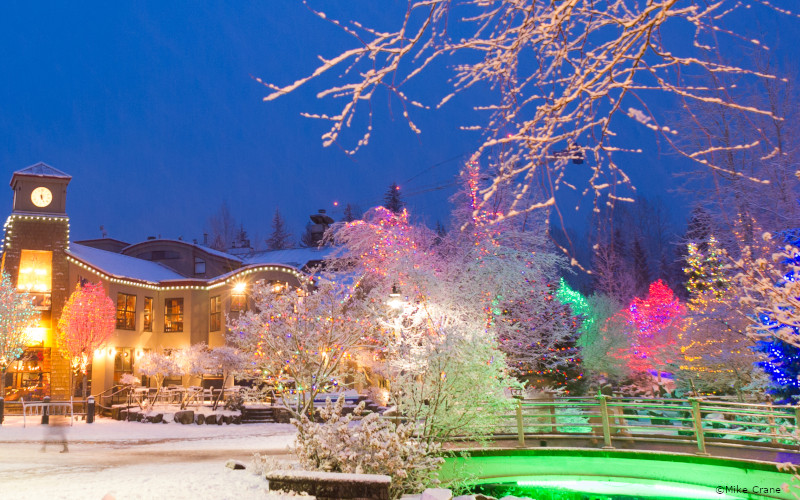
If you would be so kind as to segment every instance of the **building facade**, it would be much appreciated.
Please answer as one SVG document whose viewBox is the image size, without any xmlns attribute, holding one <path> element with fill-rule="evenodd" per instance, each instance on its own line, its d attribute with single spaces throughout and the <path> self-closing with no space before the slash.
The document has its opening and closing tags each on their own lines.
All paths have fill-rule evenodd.
<svg viewBox="0 0 800 500">
<path fill-rule="evenodd" d="M 6 222 L 2 251 L 2 270 L 9 274 L 18 290 L 30 294 L 41 315 L 38 326 L 29 333 L 26 348 L 21 358 L 10 365 L 4 382 L 7 399 L 39 399 L 45 396 L 67 400 L 81 384 L 72 382 L 69 363 L 58 348 L 56 327 L 66 300 L 79 284 L 100 282 L 116 306 L 116 330 L 107 346 L 95 352 L 89 377 L 92 394 L 98 394 L 114 386 L 125 372 L 137 375 L 137 358 L 147 351 L 168 351 L 203 342 L 212 348 L 225 344 L 227 318 L 250 308 L 247 292 L 256 281 L 264 281 L 285 286 L 299 286 L 305 278 L 304 268 L 324 258 L 324 250 L 300 249 L 234 255 L 185 241 L 155 238 L 132 244 L 108 238 L 74 242 L 70 240 L 66 200 L 70 176 L 41 162 L 13 173 L 11 184 L 14 194 L 12 211 Z"/>
</svg>

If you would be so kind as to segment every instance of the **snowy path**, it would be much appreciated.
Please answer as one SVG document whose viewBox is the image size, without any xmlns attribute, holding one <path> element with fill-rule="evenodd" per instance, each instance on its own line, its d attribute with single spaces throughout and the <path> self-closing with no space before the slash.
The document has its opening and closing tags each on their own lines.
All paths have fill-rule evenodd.
<svg viewBox="0 0 800 500">
<path fill-rule="evenodd" d="M 61 445 L 49 444 L 45 453 L 41 452 L 42 441 L 48 428 L 37 424 L 23 428 L 21 418 L 9 417 L 0 428 L 0 498 L 9 500 L 46 499 L 120 499 L 263 499 L 266 495 L 266 481 L 248 471 L 233 471 L 224 467 L 227 459 L 235 459 L 249 465 L 253 452 L 273 454 L 289 459 L 287 448 L 294 439 L 294 427 L 283 424 L 259 424 L 216 426 L 129 423 L 102 419 L 93 424 L 78 422 L 68 429 L 69 453 L 59 453 Z"/>
</svg>

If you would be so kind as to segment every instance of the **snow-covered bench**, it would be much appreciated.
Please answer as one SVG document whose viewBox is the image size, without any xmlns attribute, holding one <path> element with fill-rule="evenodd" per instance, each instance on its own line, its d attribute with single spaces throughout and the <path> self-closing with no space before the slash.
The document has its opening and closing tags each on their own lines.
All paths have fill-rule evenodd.
<svg viewBox="0 0 800 500">
<path fill-rule="evenodd" d="M 72 400 L 68 401 L 46 402 L 42 402 L 38 401 L 34 402 L 25 402 L 22 398 L 20 399 L 23 411 L 23 427 L 26 427 L 26 417 L 29 415 L 33 417 L 37 416 L 41 417 L 46 409 L 48 415 L 60 415 L 65 416 L 69 415 L 70 419 L 70 425 L 72 425 L 74 418 L 73 404 Z"/>
<path fill-rule="evenodd" d="M 385 475 L 337 473 L 313 471 L 283 470 L 275 470 L 266 473 L 265 478 L 269 481 L 269 490 L 277 490 L 303 492 L 310 494 L 321 500 L 333 499 L 342 500 L 348 499 L 369 500 L 389 500 L 389 491 L 391 483 L 391 477 Z"/>
</svg>

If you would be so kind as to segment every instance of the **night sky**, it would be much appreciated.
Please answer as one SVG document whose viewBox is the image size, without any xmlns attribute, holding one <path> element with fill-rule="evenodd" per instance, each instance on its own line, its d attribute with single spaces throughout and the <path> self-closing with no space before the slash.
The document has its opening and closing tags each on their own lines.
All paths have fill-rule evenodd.
<svg viewBox="0 0 800 500">
<path fill-rule="evenodd" d="M 320 137 L 327 129 L 326 124 L 300 117 L 300 112 L 336 111 L 330 103 L 315 101 L 316 92 L 336 82 L 335 75 L 274 102 L 261 102 L 267 91 L 253 77 L 284 85 L 306 75 L 317 66 L 317 55 L 333 56 L 353 44 L 339 29 L 313 15 L 300 1 L 263 2 L 156 2 L 4 3 L 0 5 L 0 48 L 3 77 L 0 81 L 0 169 L 8 182 L 13 171 L 41 161 L 73 175 L 66 202 L 74 240 L 100 237 L 102 224 L 110 237 L 132 242 L 159 235 L 165 238 L 201 239 L 206 222 L 224 200 L 254 240 L 267 238 L 274 209 L 279 206 L 296 238 L 312 213 L 323 207 L 339 219 L 345 203 L 354 203 L 365 209 L 380 203 L 389 184 L 399 182 L 411 211 L 425 224 L 446 223 L 454 177 L 463 161 L 480 142 L 478 134 L 459 131 L 458 126 L 480 120 L 469 107 L 481 99 L 480 91 L 453 100 L 441 111 L 420 111 L 413 116 L 423 135 L 413 134 L 389 99 L 379 95 L 375 102 L 375 130 L 369 145 L 352 158 L 336 146 L 322 148 Z M 657 194 L 669 181 L 668 169 L 681 167 L 677 158 L 658 154 L 651 133 L 634 129 L 631 140 L 650 152 L 635 160 L 643 166 L 632 171 L 641 193 Z M 358 18 L 388 29 L 406 7 L 402 1 L 335 2 L 338 9 L 353 9 Z M 433 105 L 446 90 L 447 67 L 437 67 L 407 90 Z M 797 26 L 782 29 L 777 51 L 785 51 L 799 40 Z M 322 5 L 329 17 L 346 18 L 349 13 Z M 8 187 L 0 202 L 10 211 L 13 195 Z M 350 147 L 358 134 L 346 136 Z"/>
</svg>

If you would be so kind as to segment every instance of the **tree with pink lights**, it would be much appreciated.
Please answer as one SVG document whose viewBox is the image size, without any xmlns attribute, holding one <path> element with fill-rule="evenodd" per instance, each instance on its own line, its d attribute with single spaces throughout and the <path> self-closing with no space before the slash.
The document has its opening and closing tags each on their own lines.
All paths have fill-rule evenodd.
<svg viewBox="0 0 800 500">
<path fill-rule="evenodd" d="M 92 361 L 95 350 L 105 345 L 114 331 L 116 310 L 114 303 L 107 295 L 101 283 L 88 283 L 82 286 L 79 283 L 65 304 L 58 322 L 58 345 L 61 352 L 70 360 L 75 376 L 79 373 L 83 374 L 82 394 L 85 399 L 87 390 L 87 370 Z"/>
<path fill-rule="evenodd" d="M 627 360 L 628 366 L 633 373 L 642 373 L 650 371 L 657 371 L 659 378 L 664 368 L 679 360 L 679 351 L 678 340 L 680 321 L 685 313 L 685 308 L 667 285 L 659 280 L 650 285 L 647 297 L 633 299 L 627 308 L 619 312 L 615 320 L 626 322 L 630 335 L 630 344 L 625 348 L 619 350 L 617 356 Z"/>
<path fill-rule="evenodd" d="M 30 298 L 25 294 L 18 293 L 8 274 L 3 272 L 0 281 L 0 385 L 0 396 L 5 397 L 5 374 L 9 365 L 19 358 L 23 351 L 27 329 L 35 325 L 38 320 L 38 313 L 34 308 Z"/>
</svg>

